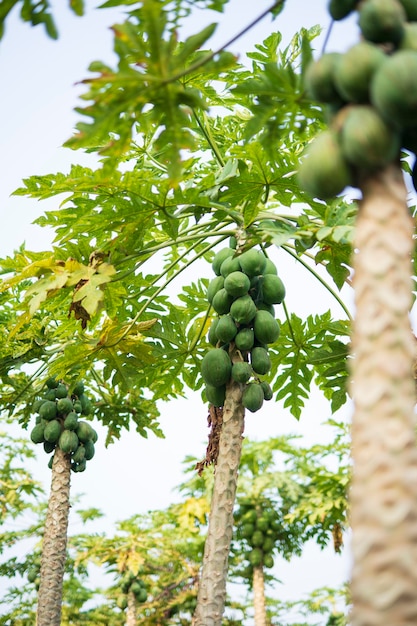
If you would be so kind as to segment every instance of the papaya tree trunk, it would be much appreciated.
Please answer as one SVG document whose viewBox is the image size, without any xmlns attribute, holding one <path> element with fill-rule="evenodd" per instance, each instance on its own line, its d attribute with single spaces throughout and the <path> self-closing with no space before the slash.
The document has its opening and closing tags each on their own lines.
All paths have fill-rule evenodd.
<svg viewBox="0 0 417 626">
<path fill-rule="evenodd" d="M 253 575 L 254 610 L 254 622 L 255 626 L 267 626 L 266 606 L 265 599 L 265 593 L 264 572 L 263 565 L 254 566 Z"/>
<path fill-rule="evenodd" d="M 244 427 L 244 409 L 242 403 L 242 386 L 232 380 L 227 386 L 225 403 L 223 409 L 223 421 L 219 443 L 219 452 L 217 460 L 208 530 L 205 546 L 202 569 L 198 592 L 196 609 L 193 620 L 194 626 L 221 626 L 226 597 L 226 583 L 229 553 L 233 530 L 233 510 L 235 501 L 238 470 L 240 461 L 242 445 L 242 435 Z"/>
<path fill-rule="evenodd" d="M 127 598 L 126 621 L 126 626 L 137 626 L 137 603 L 136 598 L 132 590 L 129 590 L 128 593 Z"/>
<path fill-rule="evenodd" d="M 352 548 L 353 552 L 352 592 L 353 608 L 351 626 L 415 626 L 417 622 L 417 453 L 414 416 L 415 392 L 412 372 L 415 349 L 409 318 L 412 288 L 413 223 L 406 205 L 406 191 L 400 167 L 393 165 L 365 180 L 361 186 L 363 194 L 356 229 L 354 272 L 356 315 L 352 338 L 353 358 L 351 386 L 355 406 L 352 425 L 352 445 L 353 477 L 351 493 Z"/>
<path fill-rule="evenodd" d="M 37 626 L 60 626 L 61 622 L 62 591 L 64 571 L 66 556 L 68 522 L 69 513 L 70 475 L 71 471 L 70 460 L 70 455 L 63 453 L 57 445 L 54 455 L 52 468 L 51 489 L 49 498 L 43 538 L 37 613 Z"/>
</svg>

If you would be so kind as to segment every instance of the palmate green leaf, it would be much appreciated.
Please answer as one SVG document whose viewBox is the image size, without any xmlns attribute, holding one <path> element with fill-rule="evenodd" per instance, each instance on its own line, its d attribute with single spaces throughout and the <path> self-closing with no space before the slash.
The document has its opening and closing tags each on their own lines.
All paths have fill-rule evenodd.
<svg viewBox="0 0 417 626">
<path fill-rule="evenodd" d="M 232 154 L 238 158 L 238 169 L 235 176 L 231 176 L 223 182 L 218 200 L 240 210 L 244 227 L 248 227 L 258 219 L 260 211 L 265 212 L 265 205 L 272 205 L 272 202 L 286 206 L 290 206 L 296 193 L 296 184 L 293 179 L 294 167 L 291 157 L 284 147 L 281 153 L 275 155 L 275 160 L 270 159 L 258 141 L 253 141 L 242 146 L 235 146 L 231 148 Z"/>
<path fill-rule="evenodd" d="M 302 76 L 308 58 L 311 54 L 311 42 L 318 34 L 317 27 L 309 30 L 303 29 L 294 37 L 290 45 L 283 51 L 279 51 L 280 37 L 276 34 L 271 35 L 260 45 L 256 46 L 257 52 L 247 54 L 253 61 L 253 69 L 252 76 L 234 86 L 232 92 L 236 97 L 240 97 L 242 102 L 253 114 L 246 123 L 245 136 L 247 140 L 256 135 L 261 133 L 261 143 L 265 149 L 277 142 L 277 138 L 283 133 L 287 137 L 293 132 L 299 135 L 307 126 L 307 120 L 317 124 L 317 111 L 305 97 Z"/>
<path fill-rule="evenodd" d="M 154 146 L 174 183 L 178 180 L 182 169 L 182 151 L 195 149 L 195 139 L 191 131 L 192 124 L 191 109 L 205 108 L 205 104 L 196 89 L 186 86 L 178 79 L 186 73 L 184 65 L 190 55 L 212 35 L 215 26 L 211 25 L 199 33 L 190 37 L 182 44 L 178 44 L 175 33 L 170 31 L 169 16 L 163 5 L 155 0 L 144 0 L 139 10 L 131 12 L 129 21 L 113 27 L 115 39 L 115 51 L 119 58 L 118 70 L 114 71 L 97 63 L 93 64 L 90 69 L 99 72 L 99 77 L 85 80 L 90 89 L 82 98 L 93 102 L 86 107 L 77 109 L 79 113 L 91 117 L 93 121 L 89 124 L 83 122 L 77 125 L 78 133 L 65 144 L 74 148 L 100 145 L 100 153 L 116 158 L 128 151 L 131 140 L 136 131 L 136 124 L 141 125 L 144 117 L 154 121 L 159 129 Z"/>
<path fill-rule="evenodd" d="M 289 239 L 293 239 L 297 237 L 297 227 L 288 220 L 285 220 L 280 217 L 274 220 L 274 216 L 268 216 L 268 219 L 260 220 L 256 226 L 256 231 L 260 232 L 260 237 L 262 241 L 269 241 L 279 247 L 286 243 Z"/>
<path fill-rule="evenodd" d="M 294 314 L 285 322 L 281 326 L 281 334 L 277 341 L 270 349 L 273 371 L 278 372 L 273 381 L 273 388 L 277 393 L 276 400 L 284 400 L 284 406 L 288 407 L 294 416 L 299 420 L 304 405 L 304 401 L 308 396 L 315 371 L 317 375 L 317 383 L 324 394 L 331 402 L 332 411 L 336 411 L 346 400 L 346 372 L 347 346 L 336 338 L 349 334 L 349 322 L 333 322 L 329 311 L 321 315 L 310 316 L 304 321 Z"/>
<path fill-rule="evenodd" d="M 351 245 L 325 241 L 326 242 L 318 252 L 315 257 L 315 262 L 323 264 L 329 274 L 330 274 L 338 288 L 341 289 L 352 272 L 350 267 L 352 250 Z"/>
<path fill-rule="evenodd" d="M 281 331 L 280 336 L 276 344 L 270 348 L 270 354 L 273 371 L 279 372 L 272 384 L 273 390 L 277 392 L 276 400 L 284 400 L 284 406 L 289 408 L 294 417 L 300 418 L 305 399 L 308 397 L 313 374 L 306 357 L 306 346 L 308 342 L 305 323 L 293 313 L 290 320 L 281 325 Z"/>
</svg>

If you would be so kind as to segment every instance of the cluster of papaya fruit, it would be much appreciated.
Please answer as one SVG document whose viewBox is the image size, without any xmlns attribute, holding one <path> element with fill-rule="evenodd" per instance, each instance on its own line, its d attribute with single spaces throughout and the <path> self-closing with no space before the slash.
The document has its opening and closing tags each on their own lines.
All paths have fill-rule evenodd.
<svg viewBox="0 0 417 626">
<path fill-rule="evenodd" d="M 223 406 L 226 392 L 226 386 L 230 379 L 245 385 L 242 398 L 243 406 L 253 413 L 260 409 L 264 400 L 272 399 L 272 391 L 269 384 L 258 377 L 269 373 L 271 365 L 268 346 L 278 339 L 280 331 L 279 324 L 275 318 L 274 305 L 282 302 L 285 296 L 285 288 L 277 273 L 274 263 L 260 251 L 252 248 L 240 254 L 235 250 L 236 240 L 231 238 L 230 247 L 221 249 L 214 257 L 212 268 L 216 276 L 209 284 L 206 297 L 217 315 L 213 320 L 207 337 L 214 348 L 206 353 L 202 361 L 201 369 L 208 401 L 215 406 Z M 233 363 L 229 355 L 235 349 L 239 351 L 242 358 Z"/>
<path fill-rule="evenodd" d="M 307 148 L 299 170 L 299 184 L 304 190 L 314 197 L 325 199 L 338 195 L 346 186 L 357 186 L 358 174 L 371 172 L 383 167 L 399 158 L 401 148 L 417 154 L 417 1 L 411 0 L 331 0 L 329 6 L 330 15 L 336 20 L 342 19 L 355 10 L 358 14 L 358 22 L 363 39 L 344 53 L 332 52 L 326 53 L 308 66 L 305 77 L 306 92 L 312 99 L 327 105 L 329 114 L 329 128 L 321 132 Z M 417 164 L 413 170 L 413 184 L 417 189 Z"/>
<path fill-rule="evenodd" d="M 92 403 L 84 392 L 84 386 L 82 382 L 78 382 L 70 392 L 64 383 L 50 377 L 46 382 L 47 390 L 42 397 L 34 402 L 33 410 L 36 414 L 36 423 L 31 432 L 31 440 L 36 444 L 43 444 L 44 449 L 47 454 L 54 452 L 57 446 L 65 453 L 71 455 L 71 469 L 75 472 L 83 472 L 86 468 L 86 463 L 93 458 L 95 451 L 95 444 L 98 437 L 97 433 L 87 421 L 83 420 L 79 417 L 91 414 L 93 407 Z M 52 469 L 53 454 L 49 461 L 48 466 Z"/>
<path fill-rule="evenodd" d="M 237 534 L 240 539 L 244 539 L 247 543 L 248 547 L 246 555 L 251 567 L 263 566 L 267 568 L 272 568 L 274 564 L 274 559 L 272 554 L 277 541 L 282 533 L 282 526 L 275 512 L 272 508 L 263 509 L 249 504 L 240 507 L 235 515 L 235 519 L 237 526 Z"/>
<path fill-rule="evenodd" d="M 125 610 L 128 605 L 128 594 L 133 593 L 137 602 L 142 603 L 146 602 L 148 596 L 146 586 L 143 580 L 132 572 L 126 572 L 121 579 L 120 584 L 121 593 L 117 596 L 116 603 L 121 610 Z"/>
</svg>

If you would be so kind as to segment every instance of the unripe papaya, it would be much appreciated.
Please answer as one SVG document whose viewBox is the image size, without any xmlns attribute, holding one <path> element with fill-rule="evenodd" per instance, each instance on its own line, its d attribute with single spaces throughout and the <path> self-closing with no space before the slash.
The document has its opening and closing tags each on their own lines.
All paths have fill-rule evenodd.
<svg viewBox="0 0 417 626">
<path fill-rule="evenodd" d="M 262 389 L 258 383 L 249 383 L 245 388 L 242 395 L 242 402 L 243 406 L 251 412 L 255 412 L 261 408 L 263 403 L 264 398 Z"/>
<path fill-rule="evenodd" d="M 246 362 L 240 361 L 234 363 L 232 367 L 231 376 L 235 381 L 240 383 L 244 383 L 248 382 L 251 377 L 253 373 L 252 366 Z"/>
<path fill-rule="evenodd" d="M 411 22 L 405 24 L 403 36 L 398 47 L 401 50 L 412 50 L 417 51 L 417 22 Z M 417 8 L 417 2 L 416 5 Z"/>
<path fill-rule="evenodd" d="M 211 345 L 216 346 L 218 340 L 216 332 L 216 329 L 219 322 L 220 318 L 214 318 L 209 329 L 208 336 L 208 340 Z"/>
<path fill-rule="evenodd" d="M 263 534 L 260 530 L 255 530 L 255 531 L 250 540 L 250 544 L 255 547 L 261 547 L 264 542 L 265 538 Z"/>
<path fill-rule="evenodd" d="M 219 340 L 224 343 L 228 343 L 233 340 L 237 333 L 237 327 L 231 315 L 227 314 L 220 317 L 218 324 L 216 326 L 216 335 Z"/>
<path fill-rule="evenodd" d="M 91 439 L 87 440 L 84 444 L 85 454 L 85 460 L 88 461 L 92 459 L 94 457 L 95 453 L 95 448 L 94 444 L 97 439 L 95 439 L 95 432 L 93 429 L 93 434 Z"/>
<path fill-rule="evenodd" d="M 240 267 L 239 262 L 237 257 L 232 256 L 228 256 L 223 262 L 220 269 L 221 274 L 225 279 L 230 273 L 241 270 L 240 269 Z"/>
<path fill-rule="evenodd" d="M 278 339 L 280 332 L 280 328 L 278 323 L 274 317 L 267 311 L 263 310 L 257 310 L 254 320 L 254 331 L 256 339 L 263 344 L 269 344 L 274 343 Z"/>
<path fill-rule="evenodd" d="M 51 401 L 47 400 L 42 403 L 42 404 L 39 409 L 39 414 L 41 418 L 49 421 L 55 418 L 57 414 L 57 406 L 55 401 Z"/>
<path fill-rule="evenodd" d="M 250 286 L 250 279 L 244 272 L 240 271 L 235 271 L 226 276 L 224 283 L 224 287 L 228 294 L 235 298 L 243 296 L 247 294 L 249 290 Z"/>
<path fill-rule="evenodd" d="M 249 350 L 253 347 L 254 343 L 254 333 L 253 329 L 249 328 L 242 328 L 235 337 L 235 345 L 238 350 L 245 351 Z"/>
<path fill-rule="evenodd" d="M 265 268 L 266 264 L 266 258 L 264 254 L 252 248 L 243 253 L 238 257 L 240 266 L 243 272 L 250 278 L 262 274 Z"/>
<path fill-rule="evenodd" d="M 72 411 L 66 415 L 64 422 L 64 428 L 70 430 L 75 430 L 78 424 L 78 417 L 76 411 Z"/>
<path fill-rule="evenodd" d="M 230 311 L 231 305 L 233 301 L 233 297 L 223 288 L 215 294 L 212 301 L 212 305 L 215 311 L 220 315 L 226 314 Z"/>
<path fill-rule="evenodd" d="M 340 94 L 346 101 L 354 103 L 364 103 L 369 102 L 370 93 L 369 93 L 371 81 L 378 67 L 385 61 L 386 57 L 384 53 L 378 46 L 366 41 L 362 41 L 352 47 L 340 58 L 335 76 L 335 84 Z"/>
<path fill-rule="evenodd" d="M 260 384 L 263 391 L 264 396 L 264 400 L 268 401 L 272 399 L 273 395 L 273 392 L 271 387 L 266 381 L 262 381 Z"/>
<path fill-rule="evenodd" d="M 281 304 L 285 297 L 285 287 L 281 279 L 277 275 L 267 274 L 262 277 L 261 281 L 261 286 L 262 300 L 267 304 Z"/>
<path fill-rule="evenodd" d="M 49 454 L 54 450 L 56 446 L 56 442 L 54 442 L 44 441 L 43 445 L 45 453 Z"/>
<path fill-rule="evenodd" d="M 88 422 L 79 420 L 75 432 L 80 442 L 84 443 L 91 439 L 92 435 L 92 428 Z"/>
<path fill-rule="evenodd" d="M 123 594 L 119 594 L 116 599 L 116 604 L 119 609 L 124 610 L 127 608 L 128 601 L 127 600 L 127 596 Z"/>
<path fill-rule="evenodd" d="M 221 276 L 215 276 L 217 277 L 212 280 L 211 280 L 208 286 L 207 293 L 206 295 L 207 299 L 210 304 L 212 303 L 214 297 L 219 290 L 223 288 L 224 284 L 224 278 Z"/>
<path fill-rule="evenodd" d="M 404 8 L 398 0 L 367 0 L 360 5 L 358 23 L 363 35 L 366 40 L 376 43 L 389 43 L 398 44 L 403 36 L 406 14 Z"/>
<path fill-rule="evenodd" d="M 215 387 L 211 385 L 206 385 L 205 390 L 207 399 L 209 403 L 216 407 L 220 407 L 224 405 L 226 390 L 226 386 L 224 385 L 220 387 Z"/>
<path fill-rule="evenodd" d="M 261 549 L 259 548 L 255 548 L 249 553 L 248 558 L 249 561 L 253 567 L 258 567 L 262 564 L 263 560 L 263 554 Z"/>
<path fill-rule="evenodd" d="M 307 69 L 305 77 L 305 85 L 307 93 L 310 98 L 319 102 L 332 104 L 341 102 L 341 98 L 337 90 L 335 83 L 335 77 L 337 70 L 337 66 L 342 55 L 338 52 L 324 53 L 318 60 L 311 62 Z"/>
<path fill-rule="evenodd" d="M 301 188 L 312 196 L 322 199 L 327 199 L 338 195 L 352 182 L 350 169 L 343 155 L 335 133 L 330 130 L 324 130 L 306 147 L 302 161 L 299 168 L 298 177 L 299 183 Z"/>
<path fill-rule="evenodd" d="M 46 442 L 52 443 L 56 443 L 60 437 L 61 431 L 61 422 L 58 420 L 51 420 L 45 427 L 44 434 L 44 438 Z"/>
<path fill-rule="evenodd" d="M 72 465 L 71 466 L 74 472 L 81 472 L 85 471 L 86 467 L 86 459 L 85 459 L 78 463 L 72 463 Z"/>
<path fill-rule="evenodd" d="M 277 269 L 272 260 L 267 257 L 266 256 L 265 267 L 263 271 L 263 274 L 271 274 L 276 275 L 277 273 Z"/>
<path fill-rule="evenodd" d="M 59 441 L 59 446 L 64 453 L 72 453 L 78 448 L 79 442 L 78 438 L 75 432 L 67 430 L 63 430 L 60 436 Z"/>
<path fill-rule="evenodd" d="M 233 318 L 237 323 L 242 324 L 246 324 L 250 323 L 255 316 L 257 310 L 254 302 L 249 295 L 245 295 L 236 299 L 231 305 L 230 312 Z"/>
<path fill-rule="evenodd" d="M 251 364 L 254 371 L 258 374 L 263 375 L 268 373 L 271 368 L 271 361 L 267 350 L 262 347 L 254 347 L 251 351 Z M 261 388 L 262 394 L 262 400 L 264 399 L 263 392 Z"/>
<path fill-rule="evenodd" d="M 262 549 L 264 553 L 268 553 L 272 552 L 275 546 L 275 542 L 273 538 L 271 537 L 266 537 L 263 544 L 262 545 Z"/>
<path fill-rule="evenodd" d="M 209 351 L 204 355 L 201 366 L 201 371 L 204 382 L 215 387 L 221 387 L 227 383 L 230 379 L 232 366 L 229 355 L 225 351 L 220 348 L 215 348 Z"/>
<path fill-rule="evenodd" d="M 405 11 L 407 20 L 409 22 L 413 22 L 417 21 L 417 2 L 414 0 L 399 0 Z"/>
<path fill-rule="evenodd" d="M 328 7 L 328 10 L 332 18 L 336 21 L 341 20 L 348 16 L 355 8 L 359 0 L 330 0 Z"/>
<path fill-rule="evenodd" d="M 216 254 L 213 260 L 212 264 L 212 268 L 214 273 L 219 276 L 220 274 L 221 266 L 225 259 L 229 256 L 233 256 L 234 254 L 234 250 L 230 248 L 223 248 Z"/>
<path fill-rule="evenodd" d="M 44 441 L 44 427 L 41 423 L 35 425 L 31 432 L 30 437 L 33 443 L 37 444 L 45 442 Z"/>
<path fill-rule="evenodd" d="M 416 126 L 417 90 L 417 51 L 411 50 L 399 50 L 385 60 L 379 67 L 376 72 L 371 85 L 371 102 L 388 124 L 395 124 L 399 129 Z"/>
<path fill-rule="evenodd" d="M 78 381 L 74 387 L 72 392 L 75 396 L 79 397 L 80 396 L 84 393 L 85 388 L 83 383 L 82 381 Z"/>
<path fill-rule="evenodd" d="M 57 408 L 58 412 L 62 415 L 65 415 L 73 411 L 73 404 L 71 399 L 67 397 L 65 397 L 57 400 Z"/>
<path fill-rule="evenodd" d="M 341 132 L 340 139 L 343 154 L 347 161 L 358 168 L 366 170 L 373 170 L 384 166 L 391 162 L 399 155 L 400 145 L 400 134 L 383 120 L 376 110 L 372 106 L 362 105 L 351 106 L 344 120 Z"/>
<path fill-rule="evenodd" d="M 66 398 L 68 394 L 68 390 L 65 384 L 61 383 L 59 383 L 55 390 L 55 396 L 57 399 Z"/>
<path fill-rule="evenodd" d="M 75 463 L 79 463 L 83 461 L 85 457 L 85 449 L 84 445 L 79 445 L 76 451 L 73 453 L 72 460 Z"/>
</svg>

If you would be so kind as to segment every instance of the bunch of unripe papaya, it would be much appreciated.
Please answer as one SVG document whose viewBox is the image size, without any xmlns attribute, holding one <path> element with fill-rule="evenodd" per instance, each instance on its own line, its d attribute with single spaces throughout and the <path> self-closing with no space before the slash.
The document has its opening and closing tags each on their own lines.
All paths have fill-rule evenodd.
<svg viewBox="0 0 417 626">
<path fill-rule="evenodd" d="M 417 0 L 330 0 L 329 11 L 334 20 L 341 20 L 356 9 L 362 40 L 343 54 L 336 52 L 325 53 L 308 67 L 305 78 L 306 92 L 312 99 L 327 105 L 329 114 L 329 128 L 321 132 L 307 148 L 299 170 L 300 187 L 314 197 L 325 199 L 338 195 L 348 186 L 357 186 L 358 175 L 375 171 L 399 159 L 401 148 L 417 154 Z M 413 184 L 417 189 L 417 166 L 413 166 Z"/>
<path fill-rule="evenodd" d="M 116 603 L 121 610 L 125 610 L 128 605 L 128 594 L 133 593 L 135 598 L 138 603 L 142 603 L 146 602 L 148 595 L 146 585 L 143 580 L 132 572 L 126 572 L 123 576 L 120 582 L 121 593 L 117 596 Z"/>
<path fill-rule="evenodd" d="M 244 385 L 242 400 L 244 407 L 252 412 L 259 410 L 264 401 L 272 398 L 271 386 L 261 378 L 268 373 L 271 367 L 268 345 L 273 343 L 279 338 L 280 328 L 275 316 L 274 305 L 282 302 L 285 296 L 285 288 L 274 264 L 262 251 L 252 248 L 239 254 L 235 248 L 235 239 L 231 238 L 231 245 L 220 250 L 214 257 L 212 268 L 216 276 L 209 284 L 206 297 L 217 315 L 213 320 L 207 337 L 214 348 L 206 353 L 202 361 L 201 370 L 208 402 L 217 407 L 223 406 L 225 400 L 226 386 L 231 379 Z M 238 351 L 240 358 L 232 361 L 231 354 Z"/>
<path fill-rule="evenodd" d="M 69 454 L 71 458 L 71 469 L 75 472 L 83 472 L 86 468 L 87 461 L 91 460 L 95 453 L 95 444 L 98 437 L 97 433 L 90 423 L 80 418 L 89 415 L 94 408 L 91 401 L 84 392 L 84 385 L 80 380 L 71 391 L 67 385 L 51 377 L 46 382 L 46 390 L 42 397 L 35 401 L 32 408 L 36 414 L 34 427 L 31 432 L 31 440 L 36 444 L 43 444 L 44 450 L 48 454 L 54 453 L 58 446 L 65 454 Z M 53 454 L 47 464 L 52 469 Z"/>
<path fill-rule="evenodd" d="M 235 515 L 235 521 L 237 525 L 237 534 L 238 538 L 243 539 L 247 545 L 245 556 L 249 562 L 251 568 L 259 566 L 263 566 L 267 568 L 272 568 L 274 564 L 273 552 L 277 542 L 282 536 L 283 530 L 282 525 L 276 513 L 273 508 L 267 508 L 263 509 L 257 506 L 249 505 L 240 506 L 240 508 Z"/>
</svg>

